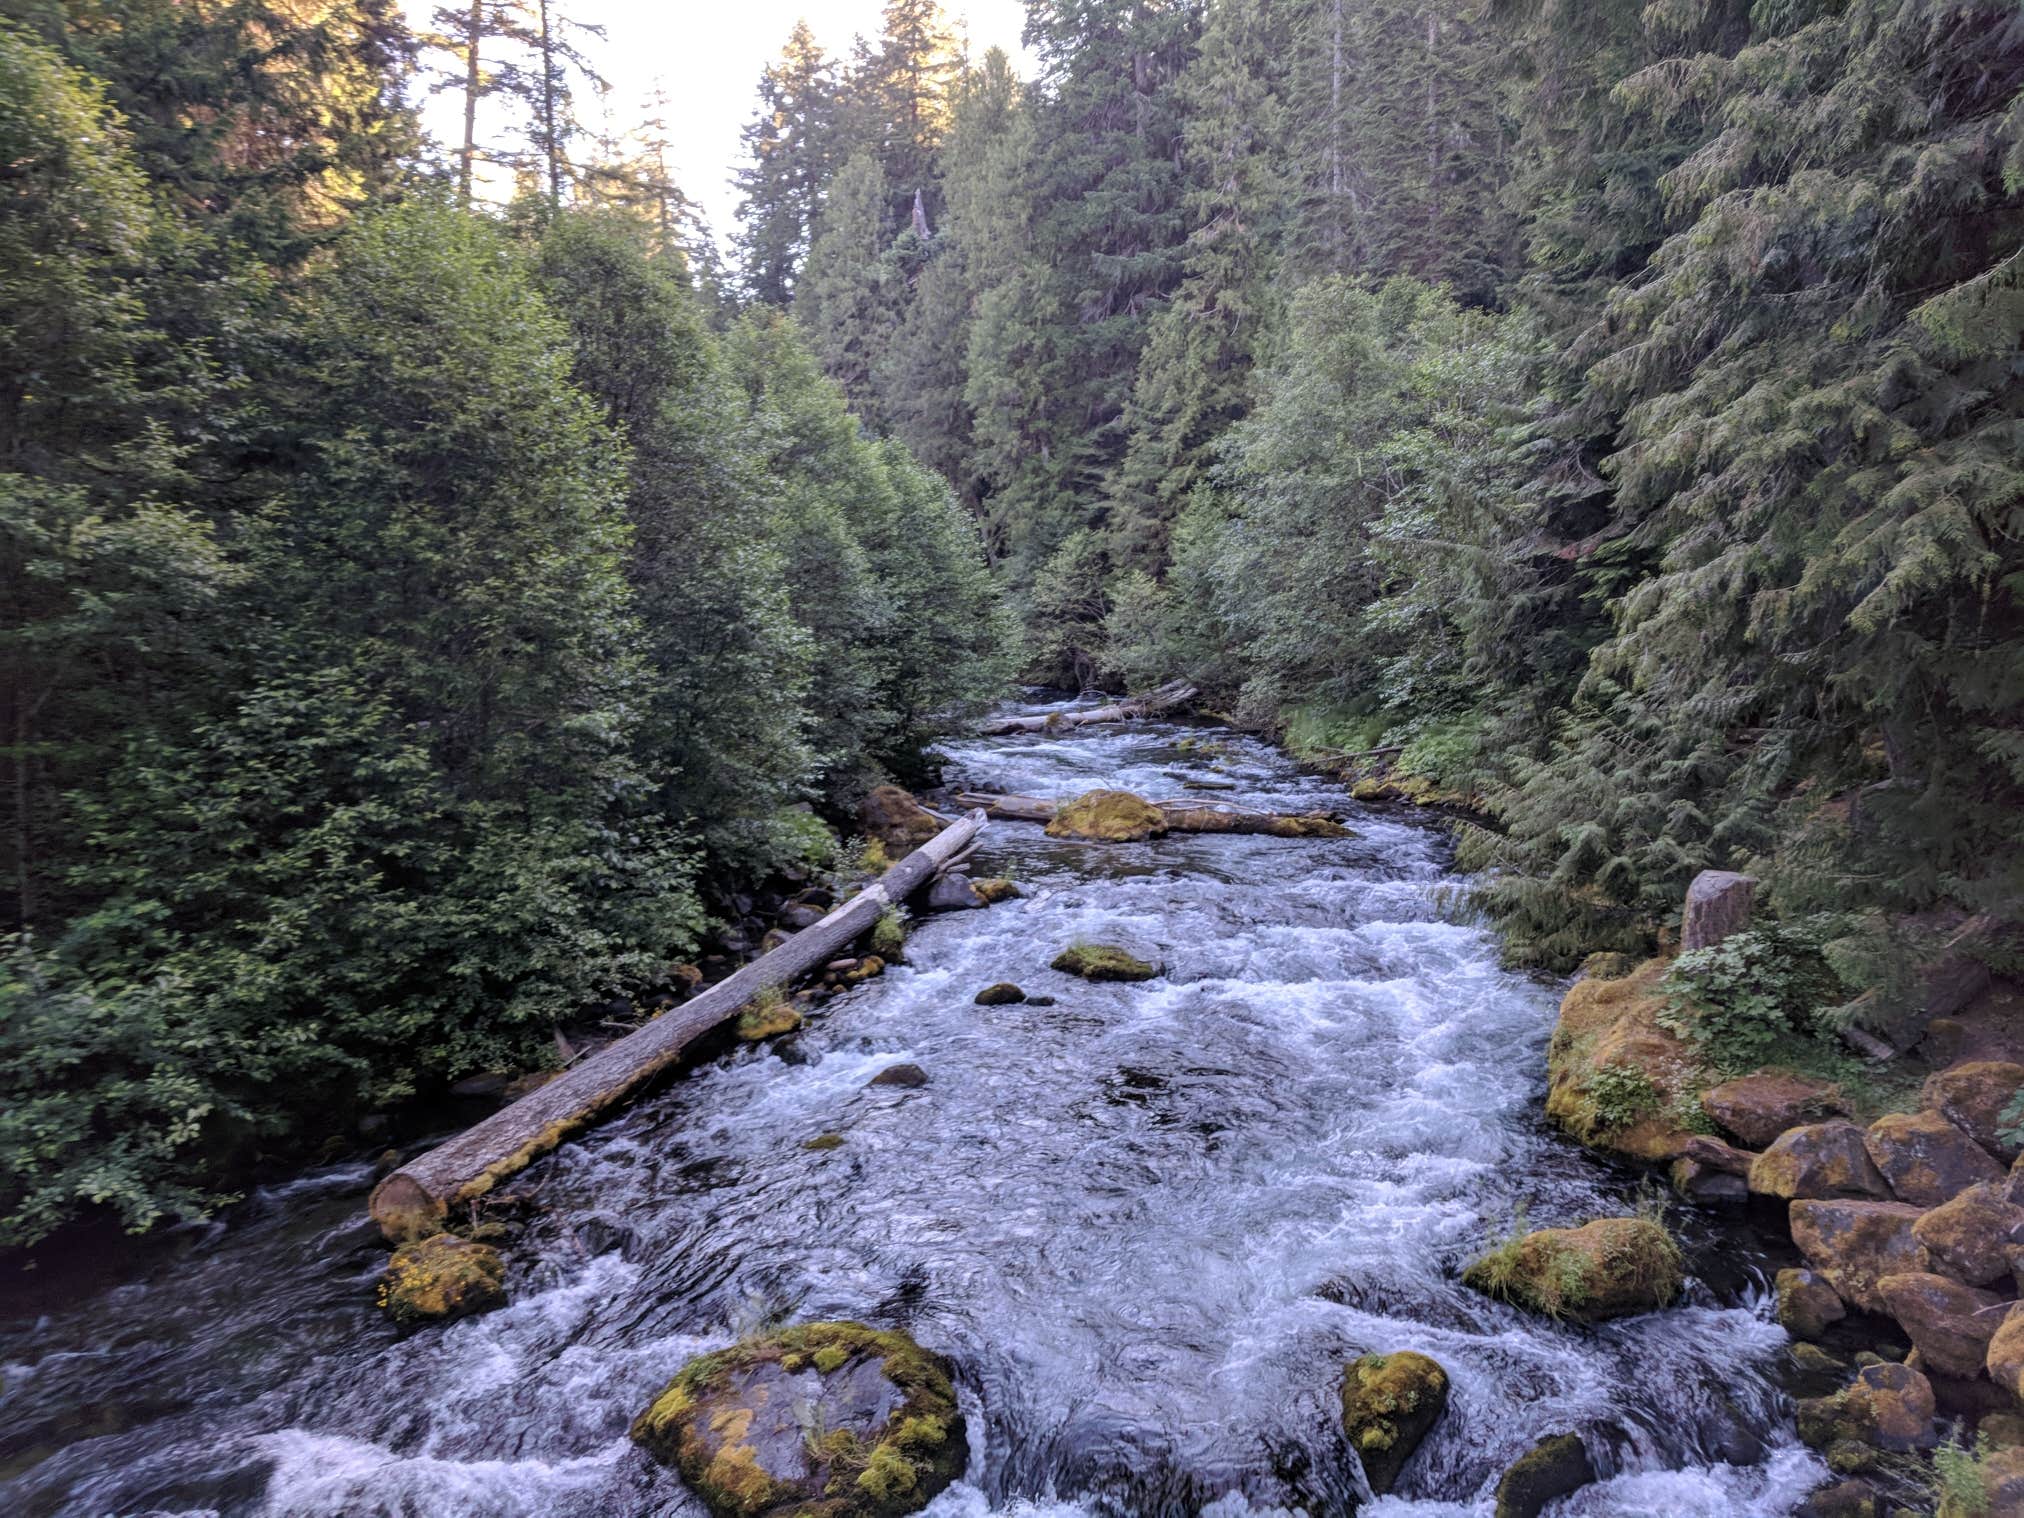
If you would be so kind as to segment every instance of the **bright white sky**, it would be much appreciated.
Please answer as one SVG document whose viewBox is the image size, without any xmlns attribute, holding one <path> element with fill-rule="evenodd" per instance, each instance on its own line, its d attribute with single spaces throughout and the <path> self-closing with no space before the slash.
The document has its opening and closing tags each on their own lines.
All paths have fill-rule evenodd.
<svg viewBox="0 0 2024 1518">
<path fill-rule="evenodd" d="M 754 114 L 759 73 L 779 52 L 796 20 L 805 17 L 828 55 L 847 58 L 853 36 L 879 33 L 882 0 L 561 0 L 571 19 L 606 27 L 607 39 L 588 48 L 613 88 L 608 101 L 619 129 L 628 128 L 647 114 L 644 102 L 658 86 L 669 95 L 667 122 L 675 150 L 674 171 L 683 190 L 702 205 L 720 242 L 727 242 L 735 226 L 736 194 L 729 181 L 740 155 L 740 130 Z M 973 57 L 995 44 L 1010 53 L 1023 77 L 1034 71 L 1019 42 L 1025 18 L 1023 0 L 944 0 L 944 8 L 960 32 L 966 28 Z M 425 122 L 440 142 L 453 143 L 461 138 L 461 100 L 447 91 L 427 104 Z M 426 31 L 440 0 L 405 0 L 411 25 Z M 581 110 L 587 122 L 595 119 L 595 102 L 584 101 Z M 502 115 L 490 127 L 496 136 L 504 125 Z"/>
</svg>

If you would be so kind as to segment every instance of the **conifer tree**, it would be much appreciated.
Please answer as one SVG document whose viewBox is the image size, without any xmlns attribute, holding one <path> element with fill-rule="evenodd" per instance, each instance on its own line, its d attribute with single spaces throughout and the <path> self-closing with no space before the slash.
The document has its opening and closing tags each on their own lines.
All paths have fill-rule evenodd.
<svg viewBox="0 0 2024 1518">
<path fill-rule="evenodd" d="M 836 156 L 836 86 L 831 66 L 805 22 L 797 22 L 778 60 L 763 71 L 759 85 L 760 109 L 742 133 L 748 161 L 738 170 L 741 274 L 744 292 L 755 301 L 782 308 L 790 302 L 803 260 L 808 253 L 825 186 L 840 161 Z"/>
<path fill-rule="evenodd" d="M 795 315 L 824 371 L 839 384 L 856 413 L 876 428 L 883 420 L 875 378 L 898 325 L 900 304 L 907 293 L 903 279 L 889 281 L 886 255 L 891 241 L 883 177 L 876 159 L 860 152 L 845 165 L 830 185 L 804 275 L 797 285 Z"/>
</svg>

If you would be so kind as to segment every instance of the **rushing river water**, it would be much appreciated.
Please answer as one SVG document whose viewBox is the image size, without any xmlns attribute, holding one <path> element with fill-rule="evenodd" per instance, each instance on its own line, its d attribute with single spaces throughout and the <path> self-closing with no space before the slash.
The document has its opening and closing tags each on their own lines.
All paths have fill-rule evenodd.
<svg viewBox="0 0 2024 1518">
<path fill-rule="evenodd" d="M 1525 1206 L 1535 1226 L 1625 1210 L 1631 1183 L 1544 1130 L 1538 1119 L 1555 988 L 1500 970 L 1489 934 L 1444 916 L 1445 838 L 1428 818 L 1357 804 L 1260 743 L 1199 728 L 1149 724 L 948 744 L 952 781 L 1056 798 L 1099 785 L 1342 813 L 1358 833 L 1345 841 L 1192 835 L 1121 847 L 1052 842 L 1032 825 L 994 824 L 976 869 L 1016 877 L 1025 898 L 917 925 L 906 966 L 827 1004 L 791 1043 L 722 1056 L 527 1173 L 544 1209 L 511 1252 L 510 1308 L 402 1338 L 372 1306 L 383 1250 L 363 1214 L 368 1171 L 339 1167 L 259 1194 L 132 1280 L 77 1305 L 0 1323 L 0 1511 L 12 1515 L 702 1515 L 699 1504 L 625 1440 L 626 1424 L 685 1360 L 769 1319 L 854 1318 L 907 1330 L 954 1362 L 972 1433 L 970 1470 L 930 1511 L 940 1517 L 1350 1511 L 1360 1500 L 1335 1401 L 1341 1364 L 1358 1353 L 1412 1348 L 1436 1356 L 1453 1379 L 1452 1405 L 1387 1500 L 1362 1503 L 1367 1518 L 1487 1512 L 1500 1470 L 1544 1434 L 1581 1430 L 1607 1478 L 1552 1511 L 1588 1515 L 1785 1515 L 1825 1472 L 1792 1438 L 1760 1268 L 1701 1221 L 1683 1219 L 1696 1279 L 1675 1309 L 1592 1329 L 1542 1322 L 1461 1288 L 1458 1269 Z M 1118 942 L 1166 966 L 1150 984 L 1090 986 L 1046 967 L 1075 940 Z M 1056 1004 L 978 1007 L 973 993 L 1004 979 Z M 928 1071 L 925 1089 L 864 1088 L 897 1060 Z"/>
</svg>

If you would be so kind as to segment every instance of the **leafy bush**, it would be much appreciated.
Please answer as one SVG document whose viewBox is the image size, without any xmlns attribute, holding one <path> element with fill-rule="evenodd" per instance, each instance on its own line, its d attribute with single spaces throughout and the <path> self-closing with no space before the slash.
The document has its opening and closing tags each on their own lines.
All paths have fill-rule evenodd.
<svg viewBox="0 0 2024 1518">
<path fill-rule="evenodd" d="M 1583 1089 L 1594 1112 L 1595 1125 L 1600 1132 L 1611 1132 L 1625 1129 L 1661 1107 L 1661 1095 L 1644 1071 L 1633 1065 L 1613 1064 L 1598 1067 L 1586 1079 Z"/>
<path fill-rule="evenodd" d="M 1843 984 L 1822 951 L 1839 922 L 1823 918 L 1796 925 L 1773 924 L 1732 935 L 1716 945 L 1680 956 L 1667 971 L 1663 984 L 1671 1004 L 1658 1015 L 1660 1023 L 1687 1040 L 1712 1067 L 1722 1071 L 1754 1069 L 1793 1053 L 1794 1040 L 1811 1041 L 1829 1032 L 1825 1015 L 1842 1000 Z"/>
</svg>

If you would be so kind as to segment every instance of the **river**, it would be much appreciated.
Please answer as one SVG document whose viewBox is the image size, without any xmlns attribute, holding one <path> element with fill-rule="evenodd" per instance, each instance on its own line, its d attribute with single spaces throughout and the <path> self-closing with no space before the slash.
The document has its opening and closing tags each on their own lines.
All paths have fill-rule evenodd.
<svg viewBox="0 0 2024 1518">
<path fill-rule="evenodd" d="M 1446 838 L 1434 818 L 1360 804 L 1259 741 L 1207 728 L 1151 723 L 946 744 L 952 781 L 1055 798 L 1102 785 L 1344 815 L 1357 836 L 1330 841 L 1205 834 L 1111 846 L 1049 841 L 1033 825 L 994 823 L 975 869 L 1016 878 L 1022 899 L 917 924 L 904 966 L 824 1005 L 801 1035 L 719 1057 L 526 1173 L 544 1208 L 510 1252 L 512 1305 L 492 1315 L 400 1336 L 372 1305 L 384 1250 L 364 1215 L 368 1168 L 342 1165 L 263 1191 L 211 1224 L 186 1228 L 144 1273 L 70 1306 L 0 1321 L 0 1511 L 11 1515 L 702 1516 L 681 1483 L 627 1443 L 626 1424 L 685 1360 L 770 1320 L 852 1318 L 905 1329 L 955 1364 L 973 1442 L 968 1476 L 929 1509 L 940 1518 L 1359 1511 L 1371 1518 L 1487 1513 L 1500 1470 L 1544 1434 L 1580 1430 L 1606 1478 L 1551 1511 L 1561 1516 L 1789 1514 L 1825 1469 L 1794 1441 L 1762 1260 L 1706 1218 L 1678 1217 L 1695 1279 L 1674 1309 L 1595 1328 L 1553 1325 L 1460 1287 L 1459 1268 L 1525 1209 L 1534 1227 L 1628 1210 L 1633 1181 L 1546 1130 L 1538 1115 L 1558 987 L 1500 969 L 1491 934 L 1453 915 Z M 1357 1353 L 1404 1349 L 1432 1354 L 1452 1376 L 1452 1405 L 1388 1499 L 1361 1498 L 1335 1405 L 1341 1365 Z M 1077 940 L 1119 943 L 1166 968 L 1147 984 L 1089 986 L 1046 967 Z M 1006 979 L 1055 1004 L 979 1007 L 974 992 Z M 923 1066 L 927 1087 L 864 1089 L 869 1077 L 898 1060 Z"/>
</svg>

